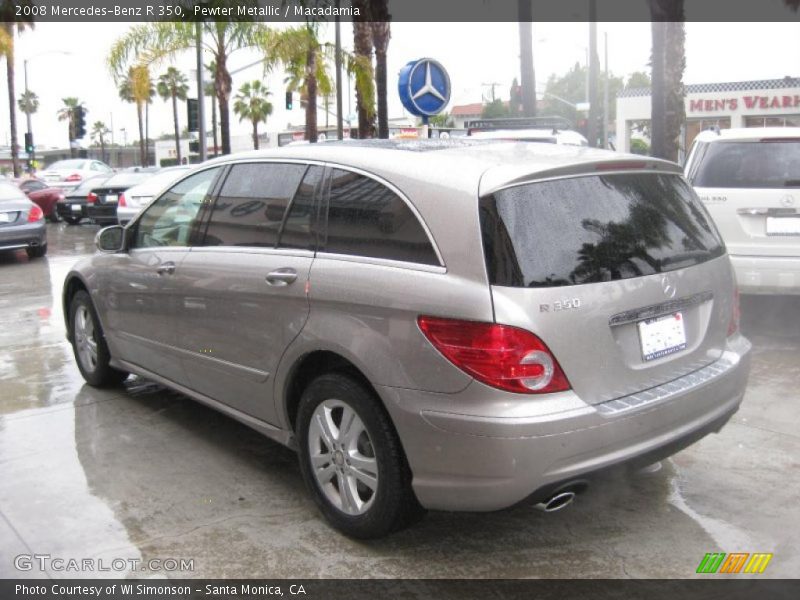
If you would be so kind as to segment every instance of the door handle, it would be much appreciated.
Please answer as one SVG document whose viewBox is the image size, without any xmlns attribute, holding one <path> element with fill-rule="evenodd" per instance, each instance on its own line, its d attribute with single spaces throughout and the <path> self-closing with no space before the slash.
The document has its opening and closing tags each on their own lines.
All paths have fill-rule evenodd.
<svg viewBox="0 0 800 600">
<path fill-rule="evenodd" d="M 266 281 L 269 285 L 276 286 L 285 286 L 294 282 L 297 278 L 297 273 L 295 269 L 291 268 L 281 268 L 269 273 L 266 277 Z"/>
<path fill-rule="evenodd" d="M 156 271 L 158 275 L 169 274 L 173 274 L 175 270 L 176 266 L 174 262 L 168 261 L 157 267 Z"/>
</svg>

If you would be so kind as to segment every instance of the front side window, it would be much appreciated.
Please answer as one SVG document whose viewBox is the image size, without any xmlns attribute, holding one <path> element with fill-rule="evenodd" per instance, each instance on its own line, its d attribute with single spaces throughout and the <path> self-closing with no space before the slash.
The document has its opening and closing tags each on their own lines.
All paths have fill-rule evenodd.
<svg viewBox="0 0 800 600">
<path fill-rule="evenodd" d="M 421 223 L 403 199 L 381 183 L 363 175 L 335 168 L 332 173 L 329 198 L 326 239 L 321 249 L 326 252 L 434 265 L 441 264 Z"/>
<path fill-rule="evenodd" d="M 219 172 L 220 168 L 212 168 L 193 175 L 179 182 L 150 205 L 136 224 L 133 247 L 140 248 L 189 245 L 190 234 L 202 206 L 206 201 L 214 180 Z"/>
<path fill-rule="evenodd" d="M 234 164 L 228 175 L 212 210 L 205 238 L 204 245 L 275 247 L 288 206 L 303 178 L 307 166 L 299 164 L 263 163 Z"/>
</svg>

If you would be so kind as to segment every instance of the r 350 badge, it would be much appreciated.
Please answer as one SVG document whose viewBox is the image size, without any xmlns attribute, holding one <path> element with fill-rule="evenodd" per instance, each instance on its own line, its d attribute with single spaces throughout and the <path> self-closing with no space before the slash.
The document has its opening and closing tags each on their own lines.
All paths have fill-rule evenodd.
<svg viewBox="0 0 800 600">
<path fill-rule="evenodd" d="M 540 304 L 540 312 L 558 312 L 573 309 L 579 309 L 581 306 L 581 300 L 578 298 L 570 298 L 556 301 L 551 304 Z"/>
</svg>

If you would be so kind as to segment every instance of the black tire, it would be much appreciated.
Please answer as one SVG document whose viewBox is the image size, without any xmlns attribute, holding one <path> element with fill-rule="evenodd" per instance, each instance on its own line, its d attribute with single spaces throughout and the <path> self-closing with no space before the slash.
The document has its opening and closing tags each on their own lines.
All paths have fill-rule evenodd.
<svg viewBox="0 0 800 600">
<path fill-rule="evenodd" d="M 296 427 L 301 471 L 306 484 L 322 513 L 335 528 L 349 536 L 361 539 L 379 538 L 408 526 L 420 519 L 426 513 L 417 500 L 411 487 L 411 474 L 400 442 L 390 420 L 378 398 L 355 379 L 340 373 L 328 373 L 317 378 L 304 390 L 299 404 Z M 367 452 L 372 451 L 377 467 L 377 489 L 370 493 L 371 503 L 362 514 L 351 515 L 334 504 L 323 490 L 312 467 L 309 435 L 312 418 L 316 409 L 325 401 L 339 401 L 353 410 L 364 426 L 369 444 Z M 335 474 L 331 479 L 332 489 L 337 489 Z M 331 458 L 330 466 L 336 469 L 335 461 Z M 349 464 L 340 469 L 350 469 Z"/>
<path fill-rule="evenodd" d="M 41 258 L 45 256 L 47 252 L 47 244 L 43 244 L 39 246 L 34 246 L 26 248 L 26 252 L 29 258 L 30 259 L 37 258 Z"/>
<path fill-rule="evenodd" d="M 69 225 L 77 225 L 81 222 L 82 218 L 80 217 L 65 216 L 64 221 Z"/>
<path fill-rule="evenodd" d="M 80 289 L 72 298 L 69 311 L 69 325 L 74 355 L 80 372 L 87 383 L 95 387 L 110 387 L 118 385 L 128 377 L 128 373 L 115 369 L 109 365 L 110 355 L 97 314 L 90 297 L 86 291 Z M 96 359 L 94 363 L 81 356 L 80 350 L 85 338 L 92 340 L 96 349 Z M 87 336 L 80 330 L 79 310 L 82 319 L 91 319 L 91 335 Z"/>
</svg>

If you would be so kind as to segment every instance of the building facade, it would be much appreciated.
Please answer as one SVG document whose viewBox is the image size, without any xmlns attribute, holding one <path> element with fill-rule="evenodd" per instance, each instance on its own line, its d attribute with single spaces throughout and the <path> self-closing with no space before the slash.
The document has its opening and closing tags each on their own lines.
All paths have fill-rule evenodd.
<svg viewBox="0 0 800 600">
<path fill-rule="evenodd" d="M 684 156 L 689 149 L 698 132 L 712 128 L 727 128 L 789 126 L 800 126 L 800 78 L 787 77 L 782 79 L 686 85 L 685 106 L 686 124 L 682 132 L 681 148 Z M 624 90 L 617 96 L 616 123 L 617 150 L 630 152 L 631 136 L 648 127 L 651 116 L 651 88 L 633 88 Z"/>
</svg>

